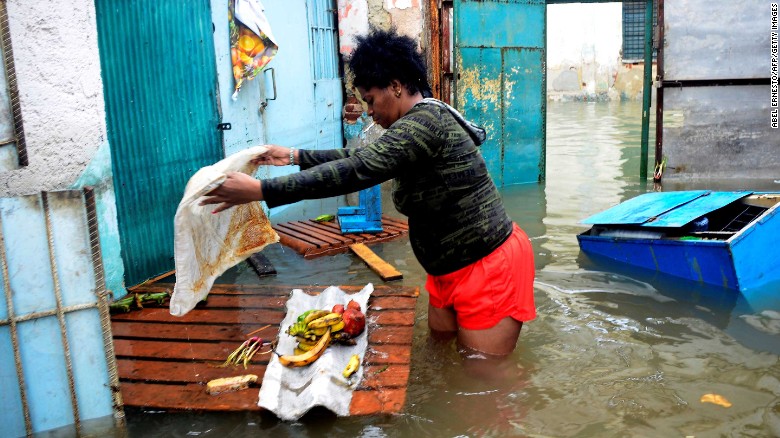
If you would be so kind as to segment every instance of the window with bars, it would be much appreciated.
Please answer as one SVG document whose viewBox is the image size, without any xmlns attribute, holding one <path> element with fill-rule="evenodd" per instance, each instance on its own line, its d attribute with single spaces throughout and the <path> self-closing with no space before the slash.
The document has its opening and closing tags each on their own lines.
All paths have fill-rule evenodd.
<svg viewBox="0 0 780 438">
<path fill-rule="evenodd" d="M 622 14 L 623 52 L 622 59 L 624 63 L 642 62 L 644 58 L 645 26 L 645 17 L 646 1 L 624 1 L 622 4 Z M 657 1 L 653 1 L 653 28 L 655 28 L 657 21 Z M 656 49 L 653 49 L 652 60 L 656 61 Z"/>
<path fill-rule="evenodd" d="M 12 47 L 6 5 L 6 0 L 1 0 L 0 5 L 0 53 L 3 63 L 3 67 L 0 71 L 0 172 L 26 166 L 28 162 L 22 122 L 14 64 Z"/>
<path fill-rule="evenodd" d="M 308 5 L 308 11 L 310 27 L 310 40 L 312 51 L 312 61 L 314 80 L 329 79 L 335 79 L 340 78 L 337 55 L 338 51 L 337 42 L 336 0 L 309 0 Z"/>
</svg>

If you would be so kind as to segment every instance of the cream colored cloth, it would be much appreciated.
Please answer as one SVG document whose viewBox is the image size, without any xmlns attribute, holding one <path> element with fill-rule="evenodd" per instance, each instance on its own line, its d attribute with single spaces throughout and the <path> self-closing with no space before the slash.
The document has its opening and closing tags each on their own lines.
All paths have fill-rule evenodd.
<svg viewBox="0 0 780 438">
<path fill-rule="evenodd" d="M 170 315 L 183 316 L 195 307 L 197 303 L 206 298 L 216 278 L 233 266 L 265 248 L 268 244 L 278 242 L 280 238 L 273 229 L 259 202 L 254 202 L 233 207 L 217 214 L 211 214 L 216 205 L 199 206 L 200 198 L 224 182 L 227 172 L 236 171 L 253 175 L 258 167 L 250 162 L 253 157 L 268 149 L 264 146 L 256 146 L 232 155 L 213 165 L 202 168 L 190 178 L 174 219 L 174 246 L 176 282 L 170 302 Z"/>
</svg>

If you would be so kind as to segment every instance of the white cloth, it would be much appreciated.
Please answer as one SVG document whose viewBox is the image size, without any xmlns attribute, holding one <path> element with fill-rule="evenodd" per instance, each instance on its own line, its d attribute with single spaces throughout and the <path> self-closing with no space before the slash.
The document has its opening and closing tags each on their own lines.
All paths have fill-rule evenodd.
<svg viewBox="0 0 780 438">
<path fill-rule="evenodd" d="M 339 416 L 348 416 L 354 388 L 359 384 L 363 375 L 363 361 L 368 343 L 368 319 L 367 328 L 357 337 L 355 346 L 331 344 L 318 360 L 306 367 L 290 368 L 281 365 L 276 354 L 271 358 L 264 374 L 259 396 L 258 406 L 269 410 L 285 421 L 293 421 L 298 419 L 314 406 L 323 406 Z M 314 309 L 330 309 L 336 304 L 345 304 L 354 299 L 366 313 L 368 300 L 374 289 L 373 284 L 369 283 L 358 293 L 348 294 L 336 286 L 327 287 L 321 294 L 313 296 L 295 288 L 287 302 L 287 314 L 282 322 L 277 350 L 281 354 L 292 354 L 297 342 L 295 338 L 283 332 L 297 320 L 297 316 L 307 310 Z M 348 381 L 343 377 L 342 373 L 353 353 L 360 356 L 361 365 Z"/>
<path fill-rule="evenodd" d="M 200 198 L 223 183 L 228 172 L 235 171 L 253 175 L 258 167 L 250 162 L 253 157 L 267 150 L 266 146 L 256 146 L 231 155 L 213 165 L 201 168 L 190 178 L 174 218 L 174 247 L 176 283 L 170 302 L 170 315 L 183 316 L 195 307 L 198 302 L 206 298 L 216 278 L 230 268 L 268 245 L 279 241 L 279 237 L 273 229 L 258 201 L 233 207 L 217 214 L 211 214 L 216 205 L 199 206 Z"/>
</svg>

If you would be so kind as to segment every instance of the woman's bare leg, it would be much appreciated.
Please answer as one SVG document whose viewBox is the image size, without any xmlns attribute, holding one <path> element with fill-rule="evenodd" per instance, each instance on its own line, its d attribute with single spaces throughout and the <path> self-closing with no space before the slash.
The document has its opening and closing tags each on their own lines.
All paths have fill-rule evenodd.
<svg viewBox="0 0 780 438">
<path fill-rule="evenodd" d="M 444 340 L 451 339 L 456 336 L 458 329 L 456 317 L 454 310 L 445 308 L 436 308 L 429 304 L 428 309 L 428 324 L 431 334 L 431 336 L 438 340 Z"/>
<path fill-rule="evenodd" d="M 463 347 L 494 356 L 504 356 L 508 355 L 514 351 L 523 323 L 507 316 L 494 326 L 488 329 L 478 330 L 472 330 L 460 328 L 458 332 L 458 341 Z"/>
</svg>

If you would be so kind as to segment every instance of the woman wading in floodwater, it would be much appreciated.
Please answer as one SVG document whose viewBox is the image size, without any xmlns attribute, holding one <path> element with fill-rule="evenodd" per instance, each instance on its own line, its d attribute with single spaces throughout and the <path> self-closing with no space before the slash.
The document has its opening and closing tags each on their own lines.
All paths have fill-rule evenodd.
<svg viewBox="0 0 780 438">
<path fill-rule="evenodd" d="M 506 356 L 514 350 L 524 321 L 532 320 L 536 314 L 533 296 L 534 264 L 531 244 L 525 233 L 509 218 L 477 146 L 484 140 L 484 130 L 464 120 L 457 111 L 437 100 L 424 98 L 430 95 L 425 62 L 413 39 L 390 31 L 372 30 L 367 36 L 359 37 L 349 63 L 355 85 L 371 116 L 386 131 L 372 144 L 356 149 L 306 150 L 270 145 L 268 151 L 255 159 L 255 163 L 271 165 L 300 165 L 301 172 L 260 181 L 242 173 L 231 173 L 223 184 L 205 197 L 202 204 L 218 204 L 216 212 L 247 202 L 264 201 L 272 207 L 304 200 L 330 197 L 359 191 L 393 179 L 393 201 L 398 211 L 408 217 L 409 235 L 414 254 L 428 275 L 426 285 L 429 295 L 428 323 L 432 334 L 439 338 L 457 337 L 461 346 L 494 356 Z"/>
</svg>

